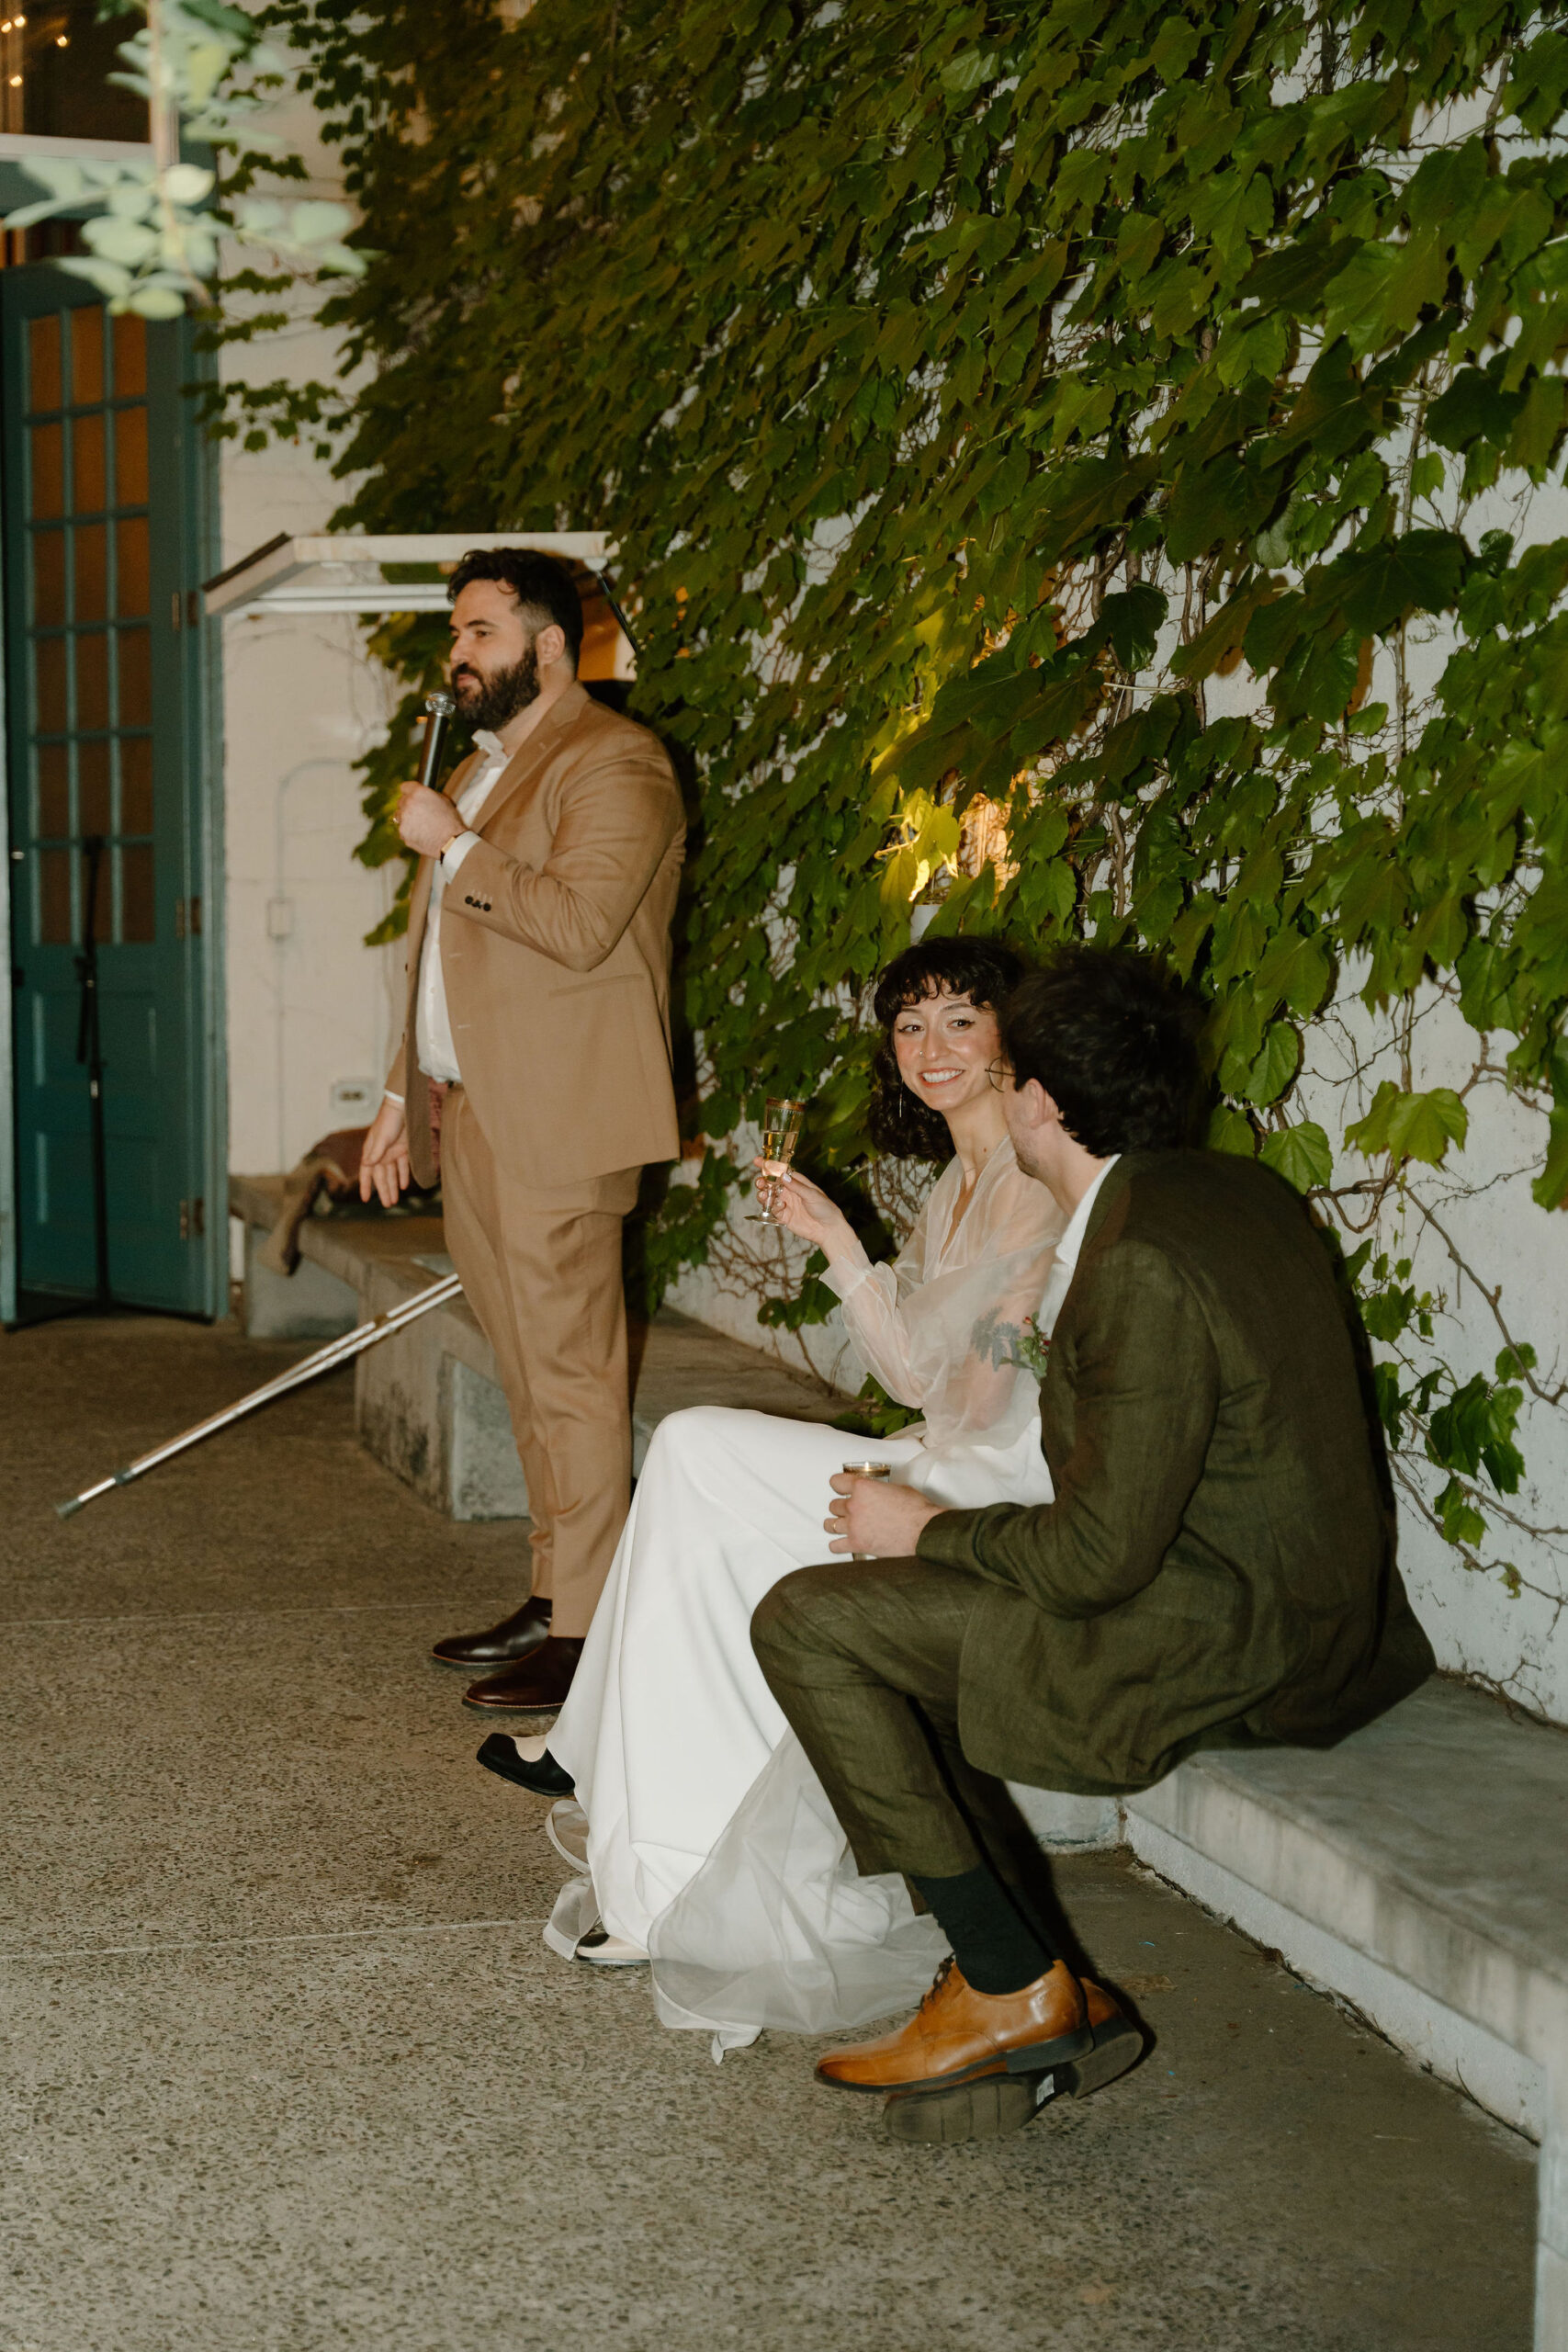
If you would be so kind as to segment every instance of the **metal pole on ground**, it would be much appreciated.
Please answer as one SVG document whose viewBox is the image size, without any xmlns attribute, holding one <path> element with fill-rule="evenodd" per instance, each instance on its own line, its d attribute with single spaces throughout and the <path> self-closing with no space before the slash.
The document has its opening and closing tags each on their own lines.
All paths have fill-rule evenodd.
<svg viewBox="0 0 1568 2352">
<path fill-rule="evenodd" d="M 68 1518 L 102 1495 L 128 1484 L 280 1396 L 344 1363 L 461 1294 L 461 1280 L 454 1274 L 339 1337 L 252 1393 L 144 1454 L 130 1464 L 54 1508 L 61 1518 Z"/>
</svg>

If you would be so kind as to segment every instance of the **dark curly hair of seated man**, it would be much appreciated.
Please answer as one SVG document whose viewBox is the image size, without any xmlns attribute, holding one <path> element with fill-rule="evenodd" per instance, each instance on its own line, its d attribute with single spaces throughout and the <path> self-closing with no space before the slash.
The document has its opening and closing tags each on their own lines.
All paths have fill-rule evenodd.
<svg viewBox="0 0 1568 2352">
<path fill-rule="evenodd" d="M 1155 958 L 1127 951 L 1072 945 L 1057 948 L 1043 967 L 1026 977 L 998 1012 L 1004 1052 L 1017 1087 L 1035 1080 L 1055 1103 L 1067 1134 L 1097 1159 L 1131 1151 L 1178 1148 L 1192 1141 L 1202 1084 L 1197 1041 L 1206 1011 L 1201 1000 Z"/>
<path fill-rule="evenodd" d="M 892 1044 L 892 1028 L 899 1012 L 934 995 L 966 996 L 975 1006 L 999 1013 L 1027 969 L 1021 958 L 1000 941 L 981 937 L 948 937 L 919 943 L 894 958 L 878 977 L 873 1012 L 882 1034 L 874 1063 L 874 1090 L 868 1114 L 869 1131 L 875 1148 L 883 1155 L 946 1163 L 953 1156 L 953 1138 L 946 1122 L 937 1112 L 917 1100 L 902 1083 Z"/>
</svg>

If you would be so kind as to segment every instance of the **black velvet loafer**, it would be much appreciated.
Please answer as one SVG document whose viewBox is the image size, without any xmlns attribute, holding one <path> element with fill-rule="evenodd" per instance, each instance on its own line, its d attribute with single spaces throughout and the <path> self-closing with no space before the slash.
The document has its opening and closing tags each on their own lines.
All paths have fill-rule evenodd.
<svg viewBox="0 0 1568 2352">
<path fill-rule="evenodd" d="M 489 1770 L 533 1792 L 552 1798 L 566 1797 L 574 1794 L 574 1781 L 546 1750 L 535 1760 L 526 1760 L 519 1754 L 516 1741 L 509 1735 L 495 1733 L 487 1737 L 477 1753 L 477 1760 Z"/>
</svg>

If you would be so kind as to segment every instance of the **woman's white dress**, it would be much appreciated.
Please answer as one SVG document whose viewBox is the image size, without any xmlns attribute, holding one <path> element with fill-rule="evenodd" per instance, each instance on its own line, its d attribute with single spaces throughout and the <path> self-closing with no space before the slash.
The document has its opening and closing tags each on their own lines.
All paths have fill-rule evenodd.
<svg viewBox="0 0 1568 2352">
<path fill-rule="evenodd" d="M 548 1740 L 586 1815 L 588 1874 L 562 1889 L 547 1939 L 566 1952 L 594 1921 L 652 1954 L 657 2004 L 666 2023 L 712 2030 L 716 2049 L 750 2041 L 765 2024 L 815 2032 L 852 2027 L 920 1994 L 944 1946 L 932 1920 L 915 1917 L 901 1877 L 860 1878 L 824 1793 L 753 1658 L 749 1621 L 762 1594 L 793 1568 L 830 1559 L 824 1526 L 831 1476 L 847 1460 L 886 1459 L 896 1478 L 952 1507 L 1052 1498 L 1039 1439 L 1037 1378 L 1017 1361 L 1022 1318 L 1038 1314 L 1063 1220 L 1045 1187 L 1024 1175 L 1005 1141 L 992 1153 L 955 1232 L 952 1222 L 963 1179 L 956 1159 L 940 1176 L 901 1253 L 874 1267 L 856 1245 L 827 1269 L 856 1356 L 889 1394 L 923 1413 L 922 1423 L 881 1442 L 745 1410 L 705 1407 L 670 1416 L 658 1427 L 568 1701 Z"/>
</svg>

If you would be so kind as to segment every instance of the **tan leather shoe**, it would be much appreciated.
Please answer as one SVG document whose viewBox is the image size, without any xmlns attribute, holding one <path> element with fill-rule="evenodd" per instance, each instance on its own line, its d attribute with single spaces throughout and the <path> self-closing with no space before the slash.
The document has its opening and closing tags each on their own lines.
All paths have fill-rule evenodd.
<svg viewBox="0 0 1568 2352">
<path fill-rule="evenodd" d="M 1083 2098 L 1128 2071 L 1143 2053 L 1143 2033 L 1095 1982 L 1080 1978 L 1091 2045 L 1077 2056 L 1043 2070 L 1034 2057 L 1027 2058 L 1028 2072 L 997 2071 L 934 2089 L 901 2088 L 889 2093 L 884 2115 L 888 2136 L 894 2140 L 950 2144 L 1007 2136 L 1025 2127 L 1049 2101 L 1058 2097 Z M 1008 2068 L 1023 2063 L 1010 2056 Z"/>
<path fill-rule="evenodd" d="M 827 2055 L 817 2064 L 818 2078 L 834 2087 L 880 2093 L 953 2085 L 994 2073 L 1041 2073 L 1093 2052 L 1095 2036 L 1089 2020 L 1086 1993 L 1063 1961 L 1018 1993 L 994 1996 L 976 1993 L 951 1958 L 942 1967 L 913 2020 L 892 2034 Z"/>
</svg>

